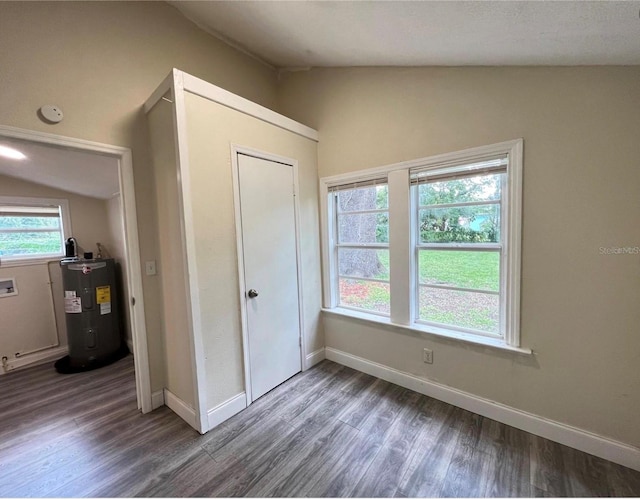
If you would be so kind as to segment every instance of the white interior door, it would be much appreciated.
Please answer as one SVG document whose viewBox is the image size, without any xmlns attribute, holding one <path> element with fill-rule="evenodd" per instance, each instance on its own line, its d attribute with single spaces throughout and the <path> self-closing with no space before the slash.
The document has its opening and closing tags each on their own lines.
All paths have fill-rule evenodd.
<svg viewBox="0 0 640 500">
<path fill-rule="evenodd" d="M 238 170 L 245 286 L 248 350 L 251 396 L 252 402 L 301 370 L 297 256 L 293 166 L 238 153 Z"/>
</svg>

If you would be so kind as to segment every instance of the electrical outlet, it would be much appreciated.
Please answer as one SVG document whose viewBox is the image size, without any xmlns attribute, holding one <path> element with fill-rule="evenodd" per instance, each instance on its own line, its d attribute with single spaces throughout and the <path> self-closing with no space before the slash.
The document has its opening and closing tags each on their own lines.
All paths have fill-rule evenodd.
<svg viewBox="0 0 640 500">
<path fill-rule="evenodd" d="M 433 364 L 433 351 L 429 349 L 425 348 L 423 350 L 423 359 L 424 363 L 431 364 Z"/>
</svg>

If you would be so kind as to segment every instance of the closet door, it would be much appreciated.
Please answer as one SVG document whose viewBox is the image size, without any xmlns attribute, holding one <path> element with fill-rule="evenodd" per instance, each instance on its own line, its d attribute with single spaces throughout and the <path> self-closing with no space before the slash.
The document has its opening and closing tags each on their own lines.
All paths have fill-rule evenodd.
<svg viewBox="0 0 640 500">
<path fill-rule="evenodd" d="M 248 346 L 244 346 L 248 352 L 251 394 L 252 402 L 301 370 L 299 301 L 293 166 L 286 164 L 238 153 L 238 170 L 243 253 Z"/>
</svg>

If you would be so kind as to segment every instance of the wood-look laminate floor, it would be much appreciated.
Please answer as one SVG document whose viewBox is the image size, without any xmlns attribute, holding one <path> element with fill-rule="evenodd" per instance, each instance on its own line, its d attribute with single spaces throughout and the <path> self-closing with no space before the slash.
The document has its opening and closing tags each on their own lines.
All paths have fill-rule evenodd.
<svg viewBox="0 0 640 500">
<path fill-rule="evenodd" d="M 48 365 L 0 376 L 0 496 L 23 497 L 213 496 L 412 497 L 439 496 L 456 497 L 481 496 L 640 496 L 640 473 L 529 434 L 328 361 L 286 382 L 208 434 L 201 436 L 165 407 L 143 416 L 136 409 L 133 364 L 130 357 L 104 369 L 73 375 L 59 375 Z"/>
</svg>

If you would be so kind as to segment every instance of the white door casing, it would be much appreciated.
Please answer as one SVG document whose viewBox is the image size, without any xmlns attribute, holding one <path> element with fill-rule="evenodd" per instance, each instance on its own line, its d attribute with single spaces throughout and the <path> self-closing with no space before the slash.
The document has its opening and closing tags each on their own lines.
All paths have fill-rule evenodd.
<svg viewBox="0 0 640 500">
<path fill-rule="evenodd" d="M 119 168 L 120 205 L 123 219 L 123 238 L 125 242 L 125 256 L 129 270 L 126 277 L 129 296 L 131 300 L 129 321 L 132 334 L 137 400 L 138 408 L 147 413 L 153 410 L 148 352 L 140 253 L 132 159 L 132 154 L 129 148 L 111 145 L 64 136 L 0 125 L 0 137 L 14 138 L 51 146 L 110 156 L 117 160 Z"/>
<path fill-rule="evenodd" d="M 301 351 L 301 328 L 296 217 L 294 193 L 294 164 L 285 160 L 277 161 L 271 155 L 247 154 L 237 149 L 233 153 L 237 177 L 236 210 L 238 232 L 241 298 L 243 313 L 243 336 L 247 398 L 248 404 L 302 370 Z M 249 290 L 256 290 L 257 296 L 251 298 Z"/>
</svg>

